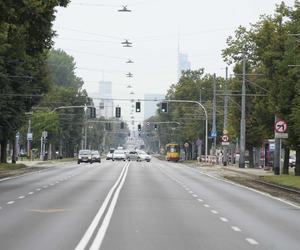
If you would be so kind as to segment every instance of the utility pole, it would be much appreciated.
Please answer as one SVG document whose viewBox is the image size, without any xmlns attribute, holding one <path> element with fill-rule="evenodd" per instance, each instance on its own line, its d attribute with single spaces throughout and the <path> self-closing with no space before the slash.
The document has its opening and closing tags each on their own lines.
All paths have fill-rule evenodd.
<svg viewBox="0 0 300 250">
<path fill-rule="evenodd" d="M 240 153 L 239 164 L 239 168 L 245 168 L 245 133 L 246 135 L 245 130 L 246 125 L 245 122 L 245 105 L 246 99 L 245 101 L 246 95 L 246 62 L 245 53 L 243 53 L 243 72 L 242 91 L 242 95 L 241 112 L 240 131 Z"/>
<path fill-rule="evenodd" d="M 224 117 L 223 130 L 223 134 L 227 134 L 227 125 L 228 107 L 228 95 L 227 91 L 228 79 L 228 67 L 226 67 L 226 71 L 224 87 Z M 223 151 L 223 165 L 226 166 L 227 166 L 228 162 L 227 151 L 227 147 L 225 144 Z"/>
<path fill-rule="evenodd" d="M 213 85 L 213 114 L 212 129 L 213 145 L 212 152 L 214 156 L 216 153 L 216 74 L 214 74 Z"/>
</svg>

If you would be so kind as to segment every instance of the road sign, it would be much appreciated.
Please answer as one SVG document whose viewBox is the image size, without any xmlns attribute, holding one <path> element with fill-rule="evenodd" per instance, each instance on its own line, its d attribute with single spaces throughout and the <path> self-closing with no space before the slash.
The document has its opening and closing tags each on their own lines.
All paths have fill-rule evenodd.
<svg viewBox="0 0 300 250">
<path fill-rule="evenodd" d="M 287 122 L 283 120 L 279 120 L 275 122 L 275 132 L 278 133 L 285 133 L 287 131 L 288 125 L 287 127 Z"/>
<path fill-rule="evenodd" d="M 146 125 L 149 126 L 150 124 L 150 122 L 147 122 Z"/>
<path fill-rule="evenodd" d="M 184 143 L 184 145 L 186 148 L 189 147 L 189 143 L 185 142 L 187 143 Z"/>
<path fill-rule="evenodd" d="M 287 139 L 288 137 L 288 133 L 279 133 L 275 132 L 275 138 L 278 139 Z"/>
<path fill-rule="evenodd" d="M 227 141 L 228 142 L 222 141 L 221 145 L 222 143 L 222 146 L 227 146 L 231 144 Z"/>
<path fill-rule="evenodd" d="M 215 131 L 211 131 L 211 137 L 214 137 L 212 138 L 217 137 L 217 132 Z"/>
<path fill-rule="evenodd" d="M 33 139 L 33 133 L 27 133 L 27 139 L 28 141 L 32 141 Z"/>
<path fill-rule="evenodd" d="M 223 143 L 224 142 L 228 142 L 229 140 L 229 139 L 228 135 L 223 135 L 222 138 Z"/>
</svg>

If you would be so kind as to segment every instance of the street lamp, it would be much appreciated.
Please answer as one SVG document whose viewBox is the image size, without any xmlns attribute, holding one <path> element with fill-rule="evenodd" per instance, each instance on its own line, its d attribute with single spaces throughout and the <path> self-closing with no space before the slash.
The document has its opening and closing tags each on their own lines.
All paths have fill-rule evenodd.
<svg viewBox="0 0 300 250">
<path fill-rule="evenodd" d="M 127 5 L 122 5 L 122 8 L 117 11 L 120 12 L 131 12 L 131 10 L 127 8 Z"/>
</svg>

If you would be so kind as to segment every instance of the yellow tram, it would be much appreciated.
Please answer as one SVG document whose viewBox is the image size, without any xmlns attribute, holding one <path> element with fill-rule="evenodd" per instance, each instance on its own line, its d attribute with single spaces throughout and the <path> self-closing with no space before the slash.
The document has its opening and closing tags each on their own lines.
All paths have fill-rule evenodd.
<svg viewBox="0 0 300 250">
<path fill-rule="evenodd" d="M 180 148 L 179 144 L 174 143 L 170 143 L 166 145 L 166 160 L 169 161 L 177 161 L 175 162 L 179 161 L 180 157 Z"/>
</svg>

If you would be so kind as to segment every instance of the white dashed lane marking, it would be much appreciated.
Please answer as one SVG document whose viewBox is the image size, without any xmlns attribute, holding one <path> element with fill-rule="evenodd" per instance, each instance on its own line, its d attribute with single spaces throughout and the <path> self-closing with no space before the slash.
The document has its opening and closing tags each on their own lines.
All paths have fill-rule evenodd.
<svg viewBox="0 0 300 250">
<path fill-rule="evenodd" d="M 15 201 L 10 201 L 5 204 L 10 205 L 11 205 L 15 203 Z"/>
<path fill-rule="evenodd" d="M 258 245 L 258 242 L 251 238 L 246 238 L 246 241 L 252 245 Z"/>
<path fill-rule="evenodd" d="M 188 191 L 188 193 L 192 194 L 192 196 L 196 198 L 198 202 L 204 202 L 204 200 L 200 198 L 197 198 L 198 196 L 185 185 L 179 181 L 173 178 L 167 174 L 166 175 L 168 176 L 173 180 L 179 184 L 181 185 L 181 187 L 187 191 Z M 251 238 L 246 238 L 246 240 L 249 244 L 254 245 L 259 245 L 259 243 L 255 240 Z M 231 229 L 236 232 L 242 232 L 242 231 L 239 227 L 235 226 L 231 226 Z M 223 217 L 219 217 L 220 220 L 225 223 L 229 222 L 229 220 L 227 218 Z M 219 214 L 219 212 L 215 210 L 211 210 L 211 213 L 214 214 Z M 210 206 L 211 205 L 205 204 L 203 204 L 204 207 L 209 208 Z"/>
<path fill-rule="evenodd" d="M 24 199 L 26 197 L 22 195 L 23 196 L 19 196 L 18 199 Z"/>
<path fill-rule="evenodd" d="M 220 220 L 224 222 L 228 222 L 228 219 L 224 217 L 220 217 Z"/>
<path fill-rule="evenodd" d="M 33 192 L 29 192 L 28 195 L 33 195 L 35 193 Z"/>
<path fill-rule="evenodd" d="M 234 230 L 236 232 L 241 232 L 241 229 L 235 226 L 230 227 L 233 229 L 231 230 Z"/>
</svg>

